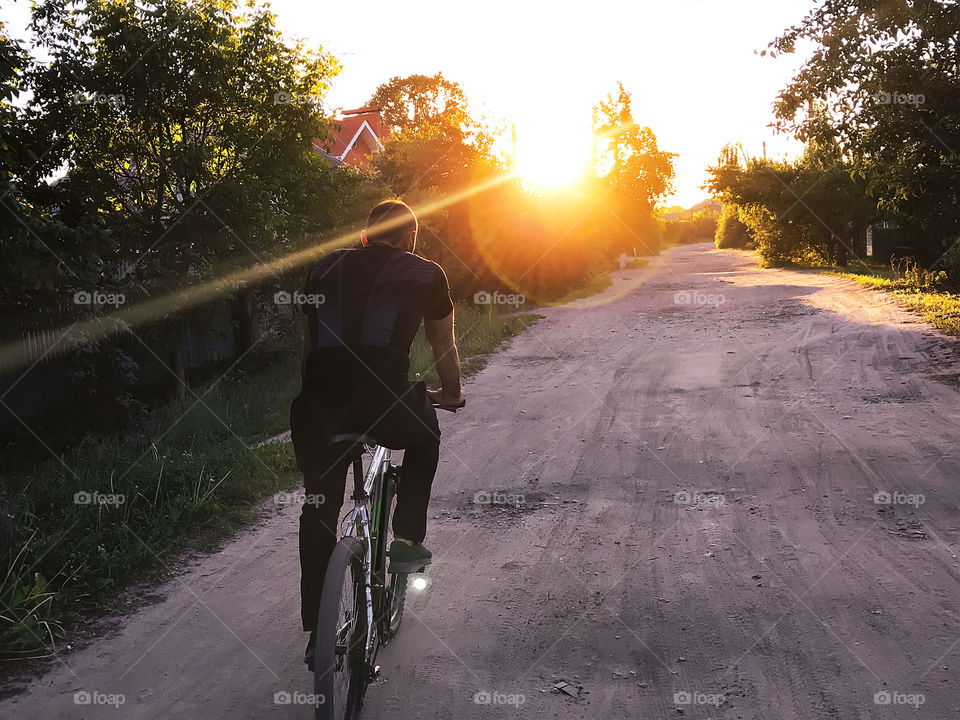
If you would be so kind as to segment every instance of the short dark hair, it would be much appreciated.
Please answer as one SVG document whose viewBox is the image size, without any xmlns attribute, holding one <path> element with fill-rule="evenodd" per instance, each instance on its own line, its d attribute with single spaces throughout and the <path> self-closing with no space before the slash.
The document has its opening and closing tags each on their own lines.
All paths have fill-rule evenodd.
<svg viewBox="0 0 960 720">
<path fill-rule="evenodd" d="M 386 243 L 392 245 L 398 245 L 411 230 L 417 231 L 418 227 L 418 221 L 414 212 L 406 203 L 399 199 L 393 198 L 384 201 L 375 206 L 370 212 L 366 227 L 368 243 Z"/>
</svg>

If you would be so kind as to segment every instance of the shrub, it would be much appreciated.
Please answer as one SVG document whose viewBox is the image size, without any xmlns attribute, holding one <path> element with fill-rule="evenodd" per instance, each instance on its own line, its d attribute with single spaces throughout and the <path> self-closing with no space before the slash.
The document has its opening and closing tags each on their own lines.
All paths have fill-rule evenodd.
<svg viewBox="0 0 960 720">
<path fill-rule="evenodd" d="M 960 240 L 957 240 L 939 260 L 936 266 L 945 273 L 946 277 L 945 284 L 953 290 L 960 290 Z"/>
<path fill-rule="evenodd" d="M 716 228 L 715 243 L 717 248 L 722 249 L 734 248 L 739 249 L 746 248 L 751 240 L 751 236 L 747 227 L 740 219 L 737 205 L 724 205 Z"/>
<path fill-rule="evenodd" d="M 929 271 L 919 266 L 916 261 L 910 258 L 891 261 L 891 267 L 899 285 L 908 289 L 920 292 L 937 292 L 948 285 L 948 273 L 943 270 L 935 270 Z"/>
</svg>

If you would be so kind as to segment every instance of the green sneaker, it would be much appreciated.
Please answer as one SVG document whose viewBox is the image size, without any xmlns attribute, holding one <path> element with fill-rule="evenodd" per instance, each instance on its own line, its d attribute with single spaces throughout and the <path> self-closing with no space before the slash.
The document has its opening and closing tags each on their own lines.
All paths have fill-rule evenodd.
<svg viewBox="0 0 960 720">
<path fill-rule="evenodd" d="M 388 550 L 388 556 L 390 560 L 388 571 L 395 574 L 406 574 L 424 571 L 425 566 L 430 565 L 432 561 L 432 553 L 421 543 L 408 544 L 394 539 Z"/>
</svg>

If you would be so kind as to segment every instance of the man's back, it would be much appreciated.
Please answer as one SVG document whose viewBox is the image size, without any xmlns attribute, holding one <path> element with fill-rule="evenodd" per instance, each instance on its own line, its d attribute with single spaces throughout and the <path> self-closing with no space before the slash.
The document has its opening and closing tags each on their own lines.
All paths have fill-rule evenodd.
<svg viewBox="0 0 960 720">
<path fill-rule="evenodd" d="M 307 298 L 315 297 L 315 303 L 300 306 L 306 316 L 311 340 L 306 362 L 304 380 L 305 387 L 347 389 L 344 385 L 376 378 L 390 387 L 400 387 L 406 382 L 409 369 L 409 350 L 422 319 L 439 319 L 449 315 L 453 308 L 445 275 L 437 264 L 392 246 L 376 244 L 360 249 L 338 250 L 321 259 L 309 272 L 304 292 Z"/>
</svg>

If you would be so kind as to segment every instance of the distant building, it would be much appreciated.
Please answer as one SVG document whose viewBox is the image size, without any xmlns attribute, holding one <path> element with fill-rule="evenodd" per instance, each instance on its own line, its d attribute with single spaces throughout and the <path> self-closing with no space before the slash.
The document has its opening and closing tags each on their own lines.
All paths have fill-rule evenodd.
<svg viewBox="0 0 960 720">
<path fill-rule="evenodd" d="M 364 171 L 369 169 L 370 157 L 382 148 L 381 140 L 389 133 L 381 122 L 379 106 L 368 106 L 352 110 L 343 111 L 341 116 L 331 128 L 332 139 L 324 142 L 317 139 L 313 141 L 314 149 L 320 154 L 328 158 L 334 166 L 349 165 Z"/>
</svg>

